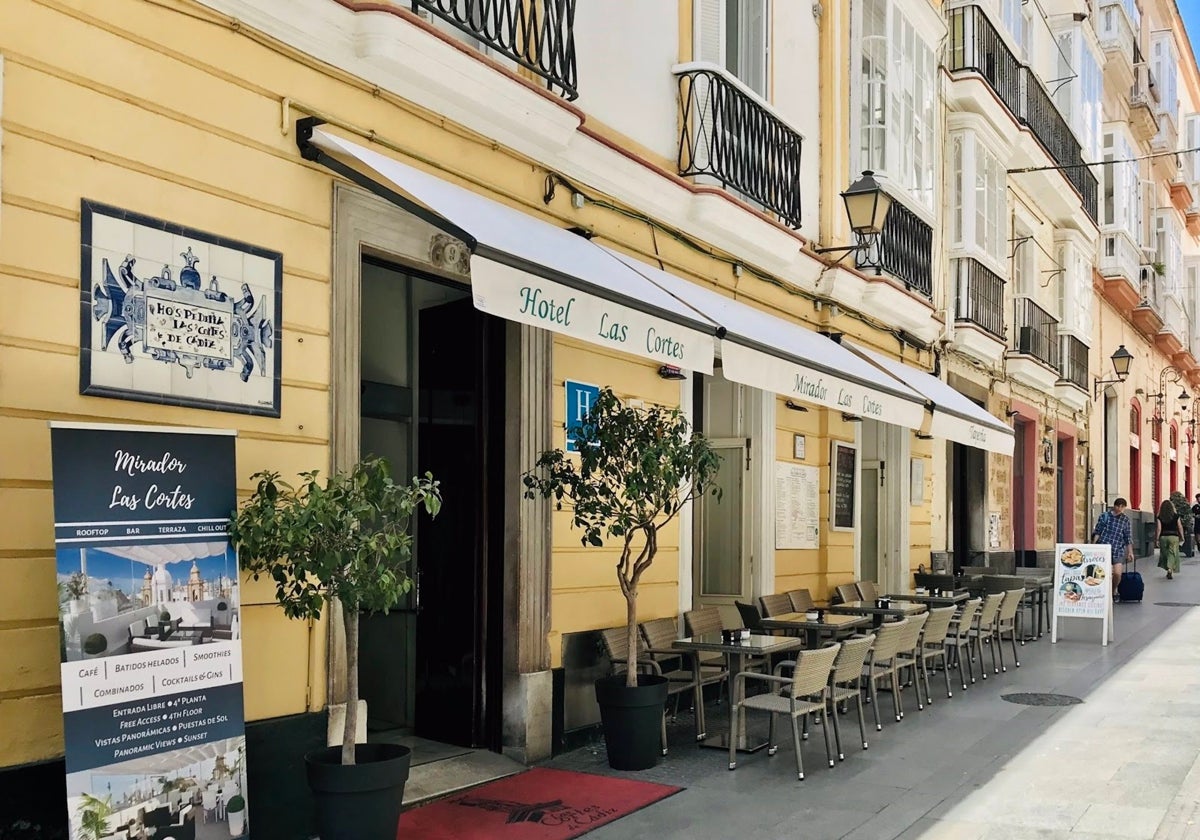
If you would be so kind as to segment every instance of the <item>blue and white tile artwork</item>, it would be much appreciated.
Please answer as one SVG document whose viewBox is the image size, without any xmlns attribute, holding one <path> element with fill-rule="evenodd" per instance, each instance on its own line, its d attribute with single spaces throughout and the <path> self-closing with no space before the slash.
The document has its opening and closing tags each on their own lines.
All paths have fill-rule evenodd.
<svg viewBox="0 0 1200 840">
<path fill-rule="evenodd" d="M 82 215 L 81 393 L 159 403 L 279 417 L 280 411 L 280 329 L 282 258 L 279 253 L 85 200 Z"/>
</svg>

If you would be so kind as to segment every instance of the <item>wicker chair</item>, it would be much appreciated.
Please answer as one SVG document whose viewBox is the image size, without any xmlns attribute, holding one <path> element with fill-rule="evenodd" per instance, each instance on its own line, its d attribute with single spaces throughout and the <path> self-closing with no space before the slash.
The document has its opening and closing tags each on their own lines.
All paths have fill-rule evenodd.
<svg viewBox="0 0 1200 840">
<path fill-rule="evenodd" d="M 829 677 L 829 702 L 839 760 L 844 760 L 844 752 L 842 746 L 836 706 L 853 698 L 856 704 L 862 746 L 863 750 L 869 749 L 865 729 L 865 718 L 863 709 L 862 688 L 863 667 L 875 640 L 875 634 L 862 637 L 854 637 L 841 643 L 841 649 Z"/>
<path fill-rule="evenodd" d="M 877 699 L 877 682 L 882 679 L 890 679 L 892 690 L 894 715 L 897 722 L 901 720 L 899 697 L 900 690 L 897 664 L 899 647 L 907 631 L 908 619 L 897 622 L 886 623 L 877 629 L 875 641 L 864 665 L 864 675 L 867 679 L 871 705 L 873 706 L 877 732 L 882 730 Z"/>
<path fill-rule="evenodd" d="M 857 586 L 855 583 L 836 585 L 835 591 L 838 598 L 841 603 L 849 603 L 860 599 Z"/>
<path fill-rule="evenodd" d="M 974 642 L 981 668 L 982 679 L 987 680 L 986 669 L 983 664 L 983 642 L 987 642 L 991 652 L 994 673 L 999 673 L 996 655 L 996 651 L 998 644 L 996 632 L 996 622 L 1000 607 L 1006 596 L 1002 593 L 992 593 L 984 596 L 983 602 L 975 621 L 974 625 L 968 633 Z"/>
<path fill-rule="evenodd" d="M 962 610 L 951 620 L 946 639 L 946 646 L 955 651 L 955 662 L 959 670 L 963 691 L 968 689 L 968 672 L 972 685 L 975 681 L 970 649 L 972 644 L 971 630 L 982 604 L 981 599 L 976 598 L 968 601 L 964 604 Z M 962 653 L 965 648 L 967 652 L 966 668 L 964 669 Z"/>
<path fill-rule="evenodd" d="M 775 616 L 793 612 L 791 598 L 786 594 L 775 594 L 773 595 L 765 595 L 760 598 L 760 604 L 765 616 Z"/>
<path fill-rule="evenodd" d="M 689 635 L 694 636 L 717 634 L 721 632 L 723 628 L 720 612 L 716 607 L 703 607 L 685 612 L 685 624 Z"/>
<path fill-rule="evenodd" d="M 675 651 L 672 646 L 678 636 L 676 619 L 662 618 L 641 623 L 641 630 L 647 653 L 654 661 L 659 662 L 677 657 L 691 665 L 691 684 L 696 720 L 696 735 L 698 742 L 706 737 L 706 726 L 702 686 L 724 682 L 728 677 L 728 671 L 721 662 L 714 662 L 694 653 Z M 676 702 L 678 706 L 678 695 L 683 692 L 678 692 Z"/>
<path fill-rule="evenodd" d="M 879 597 L 879 593 L 875 583 L 868 580 L 861 580 L 855 583 L 859 599 L 869 602 L 873 602 Z"/>
<path fill-rule="evenodd" d="M 1017 644 L 1017 633 L 1018 616 L 1022 600 L 1027 592 L 1023 588 L 1008 590 L 1005 594 L 997 615 L 995 627 L 995 642 L 1000 658 L 1001 671 L 1006 672 L 1002 643 L 1004 639 L 1004 634 L 1008 633 L 1012 648 L 1015 667 L 1020 667 Z"/>
<path fill-rule="evenodd" d="M 926 704 L 932 704 L 932 698 L 929 677 L 929 665 L 940 657 L 946 682 L 947 698 L 952 697 L 949 675 L 946 641 L 951 621 L 955 616 L 956 608 L 952 606 L 930 609 L 918 649 L 919 663 L 925 685 Z"/>
<path fill-rule="evenodd" d="M 796 612 L 804 612 L 816 609 L 816 605 L 808 589 L 796 589 L 788 592 L 788 596 L 791 602 L 792 610 Z"/>
<path fill-rule="evenodd" d="M 790 716 L 798 779 L 803 780 L 804 776 L 799 718 L 815 712 L 821 715 L 828 763 L 831 768 L 835 763 L 832 754 L 827 704 L 829 694 L 828 683 L 834 663 L 842 645 L 835 643 L 827 647 L 801 652 L 796 662 L 792 677 L 786 678 L 778 674 L 758 674 L 742 672 L 735 677 L 735 681 L 754 680 L 766 682 L 771 690 L 745 699 L 731 706 L 729 752 L 729 767 L 732 771 L 737 765 L 736 756 L 737 740 L 732 734 L 739 731 L 739 716 L 747 709 L 763 710 L 770 714 L 768 741 L 768 754 L 773 756 L 778 748 L 775 742 L 775 716 L 782 714 Z"/>
<path fill-rule="evenodd" d="M 906 668 L 910 669 L 911 680 L 918 702 L 918 709 L 923 711 L 924 705 L 921 698 L 919 669 L 920 657 L 920 637 L 929 616 L 928 611 L 911 617 L 907 620 L 905 632 L 898 644 L 898 648 L 895 664 L 898 672 L 902 672 Z M 900 718 L 904 718 L 903 699 L 902 694 L 899 698 Z"/>
</svg>

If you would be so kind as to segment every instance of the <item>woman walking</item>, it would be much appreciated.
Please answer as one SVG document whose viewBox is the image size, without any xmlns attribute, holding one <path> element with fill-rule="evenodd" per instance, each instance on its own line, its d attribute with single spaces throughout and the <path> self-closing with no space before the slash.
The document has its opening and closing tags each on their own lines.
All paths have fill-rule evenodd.
<svg viewBox="0 0 1200 840">
<path fill-rule="evenodd" d="M 1169 581 L 1180 568 L 1180 545 L 1183 535 L 1182 521 L 1173 503 L 1167 498 L 1161 503 L 1156 519 L 1156 536 L 1158 540 L 1160 556 L 1158 562 L 1158 566 L 1166 570 L 1166 576 Z"/>
</svg>

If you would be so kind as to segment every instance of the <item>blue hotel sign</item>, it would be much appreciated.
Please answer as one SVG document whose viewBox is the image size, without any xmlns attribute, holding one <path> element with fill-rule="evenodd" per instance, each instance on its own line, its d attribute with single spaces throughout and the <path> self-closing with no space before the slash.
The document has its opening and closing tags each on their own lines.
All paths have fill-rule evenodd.
<svg viewBox="0 0 1200 840">
<path fill-rule="evenodd" d="M 575 436 L 576 430 L 583 426 L 593 404 L 598 396 L 600 390 L 598 386 L 567 380 L 565 384 L 566 398 L 566 451 L 571 452 L 579 451 Z"/>
</svg>

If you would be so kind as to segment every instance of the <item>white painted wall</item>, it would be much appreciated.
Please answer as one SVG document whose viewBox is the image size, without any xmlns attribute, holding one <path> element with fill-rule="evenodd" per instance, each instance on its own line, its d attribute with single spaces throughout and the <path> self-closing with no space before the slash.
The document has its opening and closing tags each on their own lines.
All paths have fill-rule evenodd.
<svg viewBox="0 0 1200 840">
<path fill-rule="evenodd" d="M 671 159 L 677 156 L 678 134 L 677 82 L 670 69 L 679 61 L 678 9 L 675 3 L 661 0 L 604 0 L 600 2 L 581 2 L 576 7 L 575 32 L 580 96 L 575 103 L 591 117 L 625 135 L 658 154 Z"/>
<path fill-rule="evenodd" d="M 773 105 L 792 127 L 804 136 L 801 175 L 802 203 L 802 234 L 812 238 L 817 237 L 820 200 L 820 107 L 818 93 L 820 83 L 819 60 L 820 51 L 819 32 L 811 4 L 794 0 L 777 0 L 771 6 L 773 66 L 771 91 Z"/>
</svg>

